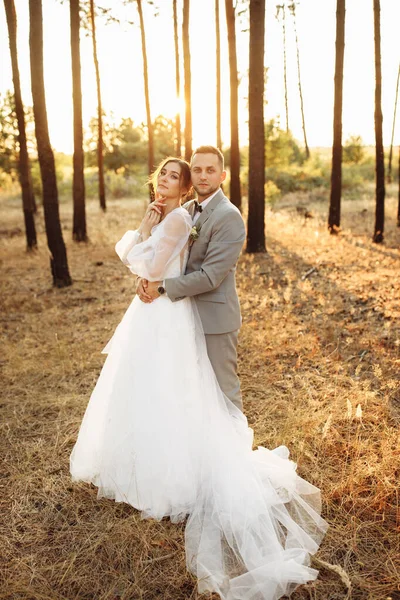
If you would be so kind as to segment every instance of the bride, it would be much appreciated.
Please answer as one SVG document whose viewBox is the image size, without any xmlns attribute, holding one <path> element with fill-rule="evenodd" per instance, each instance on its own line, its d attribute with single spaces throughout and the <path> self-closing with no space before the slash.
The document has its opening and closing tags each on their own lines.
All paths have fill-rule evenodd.
<svg viewBox="0 0 400 600">
<path fill-rule="evenodd" d="M 98 495 L 127 503 L 141 511 L 141 517 L 160 520 L 167 515 L 174 523 L 187 519 L 185 530 L 186 567 L 197 577 L 199 593 L 210 591 L 218 593 L 222 600 L 276 600 L 289 593 L 298 585 L 316 578 L 318 572 L 309 567 L 309 556 L 316 552 L 327 526 L 320 514 L 320 491 L 299 477 L 286 447 L 282 446 L 271 451 L 263 447 L 252 450 L 253 434 L 243 413 L 222 393 L 208 357 L 204 335 L 195 302 L 188 297 L 174 303 L 163 295 L 151 303 L 143 303 L 136 295 L 103 352 L 108 355 L 86 410 L 70 460 L 72 480 L 93 483 L 98 489 Z M 133 273 L 150 281 L 158 281 L 184 274 L 193 220 L 181 203 L 190 190 L 190 167 L 185 161 L 170 157 L 160 165 L 153 177 L 157 195 L 162 196 L 165 207 L 162 215 L 148 209 L 137 231 L 128 231 L 116 245 L 116 253 Z"/>
</svg>

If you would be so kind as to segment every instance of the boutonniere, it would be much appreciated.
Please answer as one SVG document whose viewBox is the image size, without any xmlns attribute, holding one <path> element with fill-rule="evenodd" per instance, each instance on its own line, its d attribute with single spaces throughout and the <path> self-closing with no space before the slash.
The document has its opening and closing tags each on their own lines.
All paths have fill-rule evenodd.
<svg viewBox="0 0 400 600">
<path fill-rule="evenodd" d="M 190 246 L 199 238 L 201 226 L 193 226 L 190 232 L 189 237 L 189 244 Z"/>
</svg>

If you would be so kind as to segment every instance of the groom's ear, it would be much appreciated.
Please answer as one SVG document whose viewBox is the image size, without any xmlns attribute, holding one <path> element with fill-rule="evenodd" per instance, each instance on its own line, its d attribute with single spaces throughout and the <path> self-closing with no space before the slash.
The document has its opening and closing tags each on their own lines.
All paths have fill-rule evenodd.
<svg viewBox="0 0 400 600">
<path fill-rule="evenodd" d="M 227 174 L 226 170 L 223 170 L 221 174 L 221 183 L 225 181 Z"/>
</svg>

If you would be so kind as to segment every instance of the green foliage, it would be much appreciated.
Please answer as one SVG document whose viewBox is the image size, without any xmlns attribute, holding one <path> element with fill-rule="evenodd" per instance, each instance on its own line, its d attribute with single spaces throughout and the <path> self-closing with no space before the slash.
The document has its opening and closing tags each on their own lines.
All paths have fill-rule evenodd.
<svg viewBox="0 0 400 600">
<path fill-rule="evenodd" d="M 11 92 L 7 91 L 3 97 L 0 93 L 0 168 L 13 179 L 17 179 L 17 161 L 18 157 L 17 142 L 18 130 L 14 108 L 14 100 Z"/>
<path fill-rule="evenodd" d="M 4 95 L 0 94 L 0 170 L 9 175 L 12 181 L 18 181 L 18 159 L 19 155 L 18 126 L 17 120 L 15 112 L 14 97 L 13 93 L 8 89 Z M 25 107 L 25 120 L 28 150 L 30 155 L 36 154 L 36 143 L 34 135 L 34 124 L 33 111 L 32 107 Z"/>
<path fill-rule="evenodd" d="M 265 197 L 266 202 L 267 202 L 272 205 L 279 199 L 281 195 L 281 191 L 273 181 L 270 180 L 265 183 L 264 189 Z"/>
<path fill-rule="evenodd" d="M 324 174 L 323 170 L 309 166 L 304 168 L 302 167 L 297 166 L 293 167 L 289 167 L 285 170 L 272 169 L 267 169 L 266 174 L 267 181 L 272 181 L 283 194 L 296 191 L 309 191 L 316 187 L 327 186 L 329 185 L 329 180 Z"/>
<path fill-rule="evenodd" d="M 112 123 L 112 115 L 103 119 L 104 166 L 106 171 L 112 171 L 117 174 L 121 174 L 128 177 L 142 170 L 147 163 L 147 154 L 148 150 L 147 139 L 147 127 L 143 124 L 136 126 L 131 118 L 125 118 L 117 125 Z M 153 122 L 154 132 L 155 162 L 159 163 L 163 158 L 169 155 L 174 155 L 174 140 L 175 130 L 173 121 L 162 116 L 158 116 Z M 89 124 L 89 132 L 84 143 L 85 151 L 86 165 L 90 167 L 97 165 L 97 145 L 98 135 L 97 118 L 92 118 Z"/>
<path fill-rule="evenodd" d="M 155 161 L 158 165 L 165 156 L 175 156 L 175 121 L 159 115 L 154 121 L 153 125 L 154 129 Z"/>
<path fill-rule="evenodd" d="M 343 147 L 343 162 L 346 163 L 360 164 L 365 156 L 364 149 L 363 141 L 361 136 L 353 136 L 348 137 Z"/>
<path fill-rule="evenodd" d="M 37 160 L 31 163 L 31 174 L 33 190 L 35 198 L 40 199 L 42 198 L 42 185 L 40 171 L 39 163 Z"/>
<path fill-rule="evenodd" d="M 126 197 L 142 197 L 147 195 L 147 188 L 144 184 L 145 176 L 146 176 L 144 171 L 136 176 L 130 175 L 126 176 L 120 173 L 116 173 L 111 171 L 105 174 L 106 194 L 108 198 L 116 199 Z M 98 174 L 96 169 L 87 169 L 85 173 L 85 189 L 87 198 L 97 198 L 98 194 Z"/>
<path fill-rule="evenodd" d="M 121 173 L 127 176 L 135 170 L 135 166 L 136 162 L 143 163 L 147 161 L 147 149 L 146 145 L 143 141 L 143 135 L 142 131 L 139 127 L 135 127 L 133 122 L 130 118 L 122 119 L 118 126 L 110 122 L 110 118 L 103 118 L 103 133 L 104 165 L 105 169 L 117 173 Z M 97 165 L 98 122 L 97 118 L 92 118 L 89 124 L 90 135 L 86 137 L 84 145 L 85 151 L 86 165 L 90 167 Z"/>
<path fill-rule="evenodd" d="M 304 161 L 304 156 L 299 146 L 293 137 L 292 133 L 281 129 L 278 122 L 273 118 L 265 124 L 265 157 L 267 169 L 272 167 L 279 168 L 286 167 L 293 164 L 303 165 Z"/>
</svg>

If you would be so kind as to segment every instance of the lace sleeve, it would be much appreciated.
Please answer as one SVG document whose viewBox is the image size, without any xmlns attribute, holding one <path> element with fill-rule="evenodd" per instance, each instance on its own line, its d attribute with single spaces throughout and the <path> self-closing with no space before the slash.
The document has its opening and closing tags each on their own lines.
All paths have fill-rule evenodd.
<svg viewBox="0 0 400 600">
<path fill-rule="evenodd" d="M 132 272 L 151 281 L 158 281 L 163 279 L 167 268 L 172 261 L 179 255 L 187 243 L 191 227 L 191 220 L 190 215 L 179 212 L 171 212 L 154 232 L 154 234 L 144 242 L 134 244 L 127 253 L 125 262 Z"/>
</svg>

